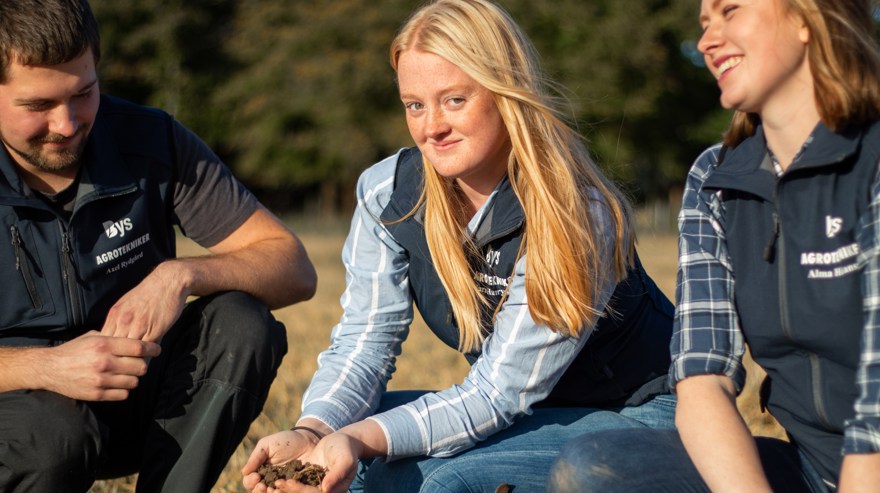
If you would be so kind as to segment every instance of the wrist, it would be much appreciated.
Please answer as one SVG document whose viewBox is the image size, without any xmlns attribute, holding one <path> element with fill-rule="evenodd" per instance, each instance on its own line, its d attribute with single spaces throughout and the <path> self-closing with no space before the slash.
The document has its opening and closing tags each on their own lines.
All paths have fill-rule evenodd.
<svg viewBox="0 0 880 493">
<path fill-rule="evenodd" d="M 185 259 L 169 259 L 157 265 L 153 272 L 169 290 L 175 292 L 179 296 L 185 299 L 193 294 L 195 282 L 197 275 L 193 268 L 193 264 Z"/>
<path fill-rule="evenodd" d="M 324 438 L 325 434 L 311 427 L 298 425 L 291 428 L 291 431 L 297 432 L 304 435 L 308 436 L 308 438 L 313 444 L 317 444 L 320 440 Z"/>
</svg>

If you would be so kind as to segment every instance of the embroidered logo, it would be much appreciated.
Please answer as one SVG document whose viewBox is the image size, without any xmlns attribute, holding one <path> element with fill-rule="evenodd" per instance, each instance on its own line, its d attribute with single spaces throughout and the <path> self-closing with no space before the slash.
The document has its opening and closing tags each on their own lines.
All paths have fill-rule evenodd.
<svg viewBox="0 0 880 493">
<path fill-rule="evenodd" d="M 132 223 L 130 218 L 125 218 L 119 221 L 106 221 L 102 224 L 104 228 L 106 236 L 109 238 L 113 238 L 117 236 L 121 238 L 124 237 L 126 232 L 132 230 Z"/>
<path fill-rule="evenodd" d="M 825 217 L 826 229 L 826 236 L 829 238 L 833 238 L 840 232 L 842 227 L 843 219 L 839 217 L 833 217 L 829 215 Z"/>
</svg>

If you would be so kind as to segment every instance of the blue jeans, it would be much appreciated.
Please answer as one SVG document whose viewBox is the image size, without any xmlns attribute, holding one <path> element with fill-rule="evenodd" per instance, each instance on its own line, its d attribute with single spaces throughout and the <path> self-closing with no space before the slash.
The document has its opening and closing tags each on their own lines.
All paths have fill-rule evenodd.
<svg viewBox="0 0 880 493">
<path fill-rule="evenodd" d="M 609 409 L 575 408 L 536 408 L 532 415 L 519 418 L 512 426 L 499 432 L 468 450 L 449 458 L 416 457 L 387 462 L 377 460 L 364 464 L 349 491 L 372 493 L 448 493 L 495 492 L 498 486 L 505 483 L 512 487 L 512 493 L 533 493 L 545 491 L 550 467 L 565 444 L 578 435 L 603 430 L 629 428 L 674 428 L 675 397 L 667 394 L 657 396 L 640 406 Z M 415 399 L 422 392 L 391 392 L 383 397 L 382 407 L 387 409 Z"/>
<path fill-rule="evenodd" d="M 578 437 L 566 446 L 552 468 L 547 489 L 548 493 L 710 493 L 689 457 L 676 430 L 608 430 Z M 826 493 L 830 491 L 812 466 L 794 445 L 781 440 L 763 437 L 756 440 L 761 461 L 774 493 Z"/>
</svg>

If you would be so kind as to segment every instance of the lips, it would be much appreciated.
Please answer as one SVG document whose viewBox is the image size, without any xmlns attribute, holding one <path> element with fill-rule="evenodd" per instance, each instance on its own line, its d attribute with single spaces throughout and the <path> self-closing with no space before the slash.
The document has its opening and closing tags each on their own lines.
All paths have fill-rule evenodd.
<svg viewBox="0 0 880 493">
<path fill-rule="evenodd" d="M 740 56 L 732 56 L 724 59 L 717 66 L 717 72 L 718 70 L 717 78 L 720 79 L 731 69 L 737 66 L 744 58 Z"/>
</svg>

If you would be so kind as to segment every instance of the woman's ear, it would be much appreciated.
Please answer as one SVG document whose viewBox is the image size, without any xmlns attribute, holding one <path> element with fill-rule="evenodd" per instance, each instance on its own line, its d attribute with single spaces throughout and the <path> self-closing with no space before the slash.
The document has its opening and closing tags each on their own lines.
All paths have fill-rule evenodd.
<svg viewBox="0 0 880 493">
<path fill-rule="evenodd" d="M 798 37 L 800 41 L 804 44 L 808 44 L 810 37 L 810 32 L 809 28 L 803 18 L 799 16 L 798 22 L 801 24 L 798 33 Z"/>
</svg>

